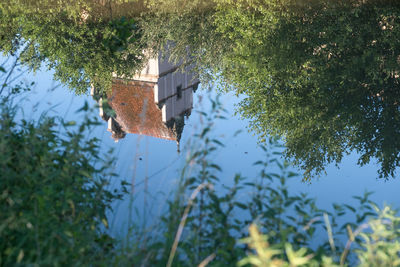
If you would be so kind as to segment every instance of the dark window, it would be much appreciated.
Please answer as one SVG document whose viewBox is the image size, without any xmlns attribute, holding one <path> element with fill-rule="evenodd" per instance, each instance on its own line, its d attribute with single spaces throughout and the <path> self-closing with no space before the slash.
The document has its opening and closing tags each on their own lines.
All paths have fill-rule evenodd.
<svg viewBox="0 0 400 267">
<path fill-rule="evenodd" d="M 178 85 L 180 86 L 177 86 L 176 90 L 177 88 L 177 97 L 179 100 L 182 96 L 182 85 Z"/>
</svg>

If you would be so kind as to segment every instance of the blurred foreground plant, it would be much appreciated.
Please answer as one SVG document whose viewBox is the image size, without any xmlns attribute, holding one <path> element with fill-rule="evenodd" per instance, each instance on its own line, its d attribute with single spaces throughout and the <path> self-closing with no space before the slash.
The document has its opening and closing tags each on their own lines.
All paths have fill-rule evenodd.
<svg viewBox="0 0 400 267">
<path fill-rule="evenodd" d="M 240 266 L 251 265 L 259 267 L 274 266 L 278 267 L 289 266 L 343 266 L 350 244 L 354 241 L 355 235 L 360 235 L 363 239 L 355 253 L 359 261 L 357 266 L 400 266 L 399 254 L 400 252 L 400 234 L 399 229 L 400 217 L 396 216 L 396 212 L 386 205 L 382 210 L 377 210 L 379 216 L 363 224 L 354 232 L 349 227 L 349 238 L 348 245 L 342 253 L 340 265 L 336 263 L 333 257 L 323 255 L 321 262 L 315 259 L 313 254 L 307 254 L 308 249 L 303 247 L 295 251 L 290 243 L 287 243 L 284 250 L 277 249 L 268 243 L 268 234 L 264 235 L 259 232 L 259 228 L 253 223 L 249 228 L 249 237 L 241 240 L 246 244 L 255 252 L 248 255 L 237 264 Z"/>
<path fill-rule="evenodd" d="M 260 146 L 267 156 L 252 166 L 259 169 L 258 175 L 249 178 L 237 173 L 231 181 L 222 178 L 223 170 L 218 161 L 218 151 L 226 145 L 212 132 L 216 120 L 225 119 L 226 112 L 217 98 L 211 100 L 211 111 L 207 113 L 200 111 L 203 127 L 195 137 L 185 165 L 181 168 L 181 177 L 173 195 L 167 198 L 167 209 L 156 221 L 156 227 L 150 229 L 130 229 L 126 244 L 105 234 L 104 227 L 108 227 L 106 215 L 113 201 L 121 199 L 126 190 L 110 192 L 107 188 L 108 178 L 115 176 L 109 170 L 114 160 L 104 160 L 99 154 L 97 140 L 88 138 L 85 133 L 98 123 L 88 116 L 78 128 L 74 122 L 65 122 L 52 118 L 43 119 L 37 123 L 16 119 L 16 109 L 8 102 L 0 102 L 1 119 L 0 126 L 0 240 L 0 265 L 11 266 L 19 265 L 90 266 L 192 266 L 228 266 L 252 264 L 256 266 L 321 266 L 356 265 L 367 266 L 386 265 L 397 266 L 400 251 L 399 236 L 399 219 L 394 211 L 388 208 L 379 211 L 369 198 L 370 192 L 354 198 L 360 202 L 356 208 L 348 204 L 333 204 L 333 211 L 325 211 L 318 208 L 315 200 L 303 193 L 293 192 L 289 181 L 297 175 L 290 171 L 289 163 L 279 159 L 282 147 L 272 139 L 267 146 Z M 259 227 L 250 227 L 250 238 L 245 239 L 246 245 L 236 241 L 248 236 L 247 228 L 255 221 Z M 57 123 L 63 126 L 61 131 L 54 131 Z M 86 104 L 81 111 L 88 110 Z"/>
<path fill-rule="evenodd" d="M 222 179 L 223 169 L 218 163 L 218 151 L 226 145 L 213 133 L 213 126 L 216 120 L 225 118 L 226 113 L 218 99 L 211 100 L 212 108 L 208 113 L 200 111 L 203 127 L 195 137 L 185 165 L 181 171 L 181 178 L 174 195 L 167 199 L 168 207 L 160 218 L 156 229 L 144 234 L 140 231 L 136 233 L 142 242 L 131 247 L 124 247 L 124 254 L 130 257 L 120 258 L 119 264 L 131 263 L 135 265 L 154 266 L 164 266 L 168 263 L 172 266 L 220 266 L 250 265 L 261 266 L 325 266 L 354 265 L 363 262 L 362 256 L 371 255 L 364 251 L 374 250 L 364 245 L 376 246 L 363 241 L 360 229 L 370 217 L 370 224 L 373 220 L 386 221 L 377 216 L 376 205 L 369 198 L 371 193 L 367 192 L 362 196 L 353 197 L 359 204 L 354 207 L 348 204 L 333 204 L 333 210 L 323 210 L 317 207 L 316 200 L 303 193 L 293 191 L 290 185 L 290 180 L 298 176 L 290 168 L 290 163 L 280 160 L 282 147 L 272 139 L 267 146 L 261 146 L 267 156 L 262 160 L 255 162 L 254 168 L 259 168 L 259 174 L 254 177 L 246 177 L 238 173 L 230 180 Z M 391 235 L 393 239 L 382 240 L 382 256 L 392 260 L 397 251 L 391 247 L 396 246 L 397 229 L 394 224 L 386 233 Z M 255 221 L 259 228 L 250 227 L 250 238 L 244 239 L 247 245 L 236 241 L 248 236 L 247 229 Z M 346 228 L 350 239 L 347 243 Z M 264 237 L 260 232 L 269 233 Z M 253 248 L 258 254 L 252 255 Z"/>
<path fill-rule="evenodd" d="M 124 187 L 119 191 L 110 191 L 107 187 L 109 179 L 115 175 L 110 170 L 113 161 L 110 157 L 108 161 L 99 156 L 98 140 L 94 138 L 87 138 L 87 131 L 97 122 L 87 118 L 79 127 L 73 126 L 75 122 L 65 122 L 51 118 L 44 118 L 38 122 L 27 121 L 23 119 L 19 121 L 16 117 L 16 107 L 1 99 L 0 105 L 1 119 L 0 129 L 0 266 L 93 266 L 106 265 L 107 255 L 111 255 L 115 242 L 103 229 L 108 226 L 106 212 L 110 210 L 112 202 L 121 198 Z M 62 132 L 56 132 L 57 123 L 64 127 Z"/>
</svg>

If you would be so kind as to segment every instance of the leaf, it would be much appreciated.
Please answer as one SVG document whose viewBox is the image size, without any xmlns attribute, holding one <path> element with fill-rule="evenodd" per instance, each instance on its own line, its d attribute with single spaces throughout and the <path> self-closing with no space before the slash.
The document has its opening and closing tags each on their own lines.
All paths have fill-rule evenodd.
<svg viewBox="0 0 400 267">
<path fill-rule="evenodd" d="M 69 121 L 65 123 L 64 126 L 75 126 L 76 125 L 76 121 Z"/>
<path fill-rule="evenodd" d="M 240 129 L 236 131 L 233 135 L 233 137 L 235 137 L 241 133 L 242 133 L 242 130 Z"/>
<path fill-rule="evenodd" d="M 204 138 L 205 135 L 210 131 L 210 127 L 205 127 L 207 128 L 204 128 L 200 136 L 200 138 Z"/>
<path fill-rule="evenodd" d="M 209 165 L 210 167 L 219 170 L 217 171 L 222 171 L 221 167 L 216 164 L 213 164 Z"/>
<path fill-rule="evenodd" d="M 198 113 L 206 117 L 207 115 L 208 114 L 202 111 L 195 111 Z"/>
<path fill-rule="evenodd" d="M 108 220 L 107 222 L 106 218 L 102 218 L 102 220 L 101 220 L 104 226 L 107 228 L 109 227 Z"/>
<path fill-rule="evenodd" d="M 345 207 L 353 212 L 356 212 L 356 209 L 353 207 L 347 204 L 344 204 Z"/>
<path fill-rule="evenodd" d="M 86 100 L 84 104 L 83 106 L 84 107 L 82 107 L 75 112 L 78 113 L 82 111 L 88 111 L 89 107 L 88 103 Z"/>
<path fill-rule="evenodd" d="M 240 208 L 244 210 L 248 210 L 246 209 L 248 208 L 245 204 L 238 202 L 233 203 Z"/>
<path fill-rule="evenodd" d="M 221 146 L 221 147 L 225 147 L 225 145 L 218 140 L 217 139 L 213 139 L 212 142 L 213 142 Z"/>
<path fill-rule="evenodd" d="M 24 251 L 21 249 L 17 257 L 17 263 L 20 263 L 24 257 Z"/>
</svg>

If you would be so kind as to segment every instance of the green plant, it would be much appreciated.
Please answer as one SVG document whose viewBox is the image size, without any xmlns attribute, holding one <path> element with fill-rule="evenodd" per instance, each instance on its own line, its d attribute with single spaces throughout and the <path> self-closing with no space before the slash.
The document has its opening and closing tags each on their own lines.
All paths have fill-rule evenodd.
<svg viewBox="0 0 400 267">
<path fill-rule="evenodd" d="M 341 251 L 341 259 L 340 264 L 332 257 L 326 255 L 322 256 L 322 260 L 316 260 L 313 254 L 307 253 L 307 249 L 303 247 L 295 251 L 290 243 L 285 243 L 285 250 L 275 248 L 268 243 L 268 235 L 262 235 L 259 231 L 257 226 L 253 223 L 249 228 L 249 237 L 242 240 L 245 243 L 255 252 L 248 255 L 238 263 L 239 266 L 250 265 L 259 267 L 288 266 L 343 266 L 350 246 L 357 236 L 361 236 L 363 241 L 359 242 L 359 246 L 354 252 L 358 259 L 357 266 L 400 266 L 399 254 L 400 252 L 400 236 L 399 227 L 400 217 L 396 215 L 396 211 L 387 206 L 381 210 L 375 208 L 378 215 L 376 218 L 372 218 L 358 227 L 354 233 L 349 226 L 349 237 L 346 248 Z"/>
<path fill-rule="evenodd" d="M 371 193 L 367 192 L 362 196 L 354 198 L 359 201 L 359 205 L 353 206 L 346 204 L 333 204 L 332 210 L 322 210 L 317 207 L 315 199 L 309 197 L 305 194 L 290 190 L 290 180 L 298 176 L 290 170 L 290 164 L 279 159 L 282 147 L 272 139 L 268 146 L 261 146 L 266 154 L 265 160 L 255 162 L 254 166 L 260 169 L 258 177 L 247 177 L 237 174 L 232 180 L 229 186 L 220 179 L 223 172 L 216 159 L 216 153 L 224 147 L 223 141 L 215 138 L 212 131 L 215 121 L 224 117 L 224 112 L 220 102 L 214 99 L 212 103 L 212 110 L 208 113 L 200 112 L 204 126 L 190 146 L 194 148 L 181 171 L 180 182 L 173 196 L 167 199 L 168 208 L 161 216 L 156 227 L 148 232 L 144 231 L 133 232 L 132 240 L 142 240 L 129 248 L 129 243 L 124 251 L 128 258 L 120 258 L 120 262 L 129 262 L 139 265 L 164 266 L 169 263 L 173 266 L 193 266 L 206 263 L 210 266 L 229 266 L 253 264 L 257 266 L 323 266 L 356 265 L 361 263 L 360 255 L 366 255 L 359 252 L 366 244 L 361 237 L 359 228 L 378 217 L 376 206 L 369 198 Z M 397 234 L 396 222 L 391 229 L 387 228 L 392 238 L 388 243 L 382 242 L 382 246 L 395 247 L 397 243 L 393 242 Z M 254 222 L 257 224 L 259 230 L 250 230 L 251 238 L 245 240 L 248 247 L 237 241 L 247 236 L 247 227 Z M 390 259 L 397 251 L 394 249 L 382 255 Z M 252 249 L 257 249 L 258 255 L 251 254 Z M 268 233 L 263 238 L 257 231 Z"/>
<path fill-rule="evenodd" d="M 399 147 L 399 110 L 399 62 L 397 56 L 399 52 L 399 29 L 400 7 L 398 2 L 389 0 L 378 3 L 372 0 L 363 1 L 355 0 L 340 2 L 327 0 L 313 1 L 274 0 L 270 1 L 231 0 L 193 1 L 189 5 L 176 0 L 162 1 L 161 5 L 150 5 L 150 11 L 140 21 L 145 36 L 154 41 L 158 50 L 168 42 L 177 45 L 168 47 L 168 53 L 174 60 L 194 63 L 203 82 L 218 77 L 223 89 L 246 95 L 239 105 L 238 111 L 243 117 L 250 120 L 250 127 L 264 142 L 272 135 L 281 138 L 285 143 L 285 156 L 305 171 L 305 179 L 322 174 L 328 163 L 340 163 L 343 157 L 352 151 L 359 153 L 359 164 L 364 165 L 376 159 L 381 167 L 378 173 L 382 178 L 395 177 L 395 169 L 400 166 Z"/>
<path fill-rule="evenodd" d="M 298 175 L 292 171 L 288 162 L 280 159 L 282 147 L 276 140 L 270 139 L 268 145 L 261 146 L 266 155 L 262 160 L 255 162 L 253 168 L 259 168 L 259 173 L 255 178 L 237 174 L 233 177 L 231 186 L 222 180 L 223 170 L 218 163 L 217 152 L 225 146 L 223 140 L 215 137 L 213 129 L 216 120 L 225 119 L 225 111 L 218 98 L 210 99 L 212 108 L 209 113 L 199 111 L 204 125 L 191 144 L 192 149 L 182 169 L 179 182 L 174 193 L 166 199 L 167 208 L 156 222 L 156 226 L 143 229 L 131 225 L 126 240 L 115 240 L 104 230 L 108 225 L 106 214 L 112 202 L 120 199 L 128 193 L 123 185 L 118 192 L 107 189 L 108 180 L 115 175 L 109 169 L 114 161 L 105 159 L 98 153 L 98 140 L 85 136 L 99 122 L 88 115 L 80 126 L 55 118 L 44 118 L 38 122 L 17 120 L 15 109 L 9 95 L 0 102 L 1 119 L 0 126 L 0 206 L 0 265 L 109 266 L 141 265 L 146 266 L 206 266 L 228 266 L 252 264 L 256 266 L 318 266 L 359 265 L 363 266 L 388 265 L 399 265 L 397 258 L 400 252 L 399 237 L 400 218 L 396 216 L 396 212 L 386 207 L 381 212 L 370 199 L 370 193 L 355 197 L 360 205 L 334 204 L 332 212 L 318 209 L 315 200 L 302 193 L 290 191 L 289 182 Z M 248 236 L 247 229 L 251 225 L 249 238 L 244 239 L 245 244 L 236 241 Z M 87 111 L 87 104 L 80 111 Z M 62 131 L 55 131 L 57 124 Z M 264 237 L 259 232 L 268 233 Z"/>
<path fill-rule="evenodd" d="M 141 33 L 137 25 L 137 21 L 132 18 L 103 18 L 87 20 L 83 19 L 80 13 L 76 13 L 77 8 L 82 13 L 86 5 L 67 5 L 67 9 L 60 8 L 38 9 L 36 5 L 28 5 L 21 9 L 19 1 L 5 1 L 0 3 L 0 48 L 5 55 L 17 55 L 18 61 L 35 71 L 44 66 L 53 70 L 55 79 L 67 85 L 78 94 L 86 94 L 92 84 L 100 92 L 104 93 L 111 89 L 112 75 L 125 76 L 130 76 L 136 71 L 140 70 L 145 59 L 143 52 L 144 47 L 141 38 Z M 49 1 L 43 0 L 43 6 Z"/>
<path fill-rule="evenodd" d="M 55 118 L 45 118 L 37 122 L 16 119 L 16 107 L 1 100 L 0 109 L 2 119 L 0 123 L 0 203 L 1 207 L 0 220 L 0 266 L 7 266 L 90 266 L 106 265 L 107 257 L 111 255 L 116 241 L 106 233 L 104 227 L 108 227 L 106 212 L 110 210 L 112 202 L 121 198 L 125 187 L 111 192 L 107 187 L 109 179 L 115 176 L 111 171 L 112 157 L 104 158 L 99 154 L 98 139 L 86 137 L 88 130 L 99 122 L 87 117 L 82 125 L 76 127 L 74 122 L 64 122 Z M 63 132 L 55 131 L 58 125 L 62 126 Z"/>
</svg>

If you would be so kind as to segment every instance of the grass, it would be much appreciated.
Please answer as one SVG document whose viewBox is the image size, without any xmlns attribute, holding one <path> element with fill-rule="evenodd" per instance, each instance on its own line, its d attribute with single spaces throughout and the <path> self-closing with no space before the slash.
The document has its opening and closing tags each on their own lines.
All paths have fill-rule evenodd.
<svg viewBox="0 0 400 267">
<path fill-rule="evenodd" d="M 213 100 L 212 110 L 207 113 L 202 113 L 204 126 L 194 138 L 190 155 L 181 170 L 180 179 L 173 195 L 166 199 L 168 209 L 156 219 L 155 227 L 143 229 L 132 224 L 125 240 L 114 239 L 105 229 L 108 225 L 108 212 L 112 217 L 111 203 L 129 195 L 126 185 L 122 185 L 116 192 L 110 190 L 108 186 L 110 179 L 116 179 L 112 171 L 114 160 L 103 160 L 99 155 L 98 140 L 87 138 L 86 134 L 97 124 L 89 113 L 82 125 L 73 126 L 63 121 L 48 117 L 36 122 L 16 118 L 16 107 L 9 102 L 2 101 L 0 107 L 2 118 L 0 125 L 0 165 L 1 170 L 0 189 L 1 218 L 0 223 L 0 265 L 9 266 L 222 266 L 378 266 L 399 266 L 398 256 L 400 251 L 399 234 L 399 218 L 395 210 L 385 207 L 381 210 L 369 199 L 370 193 L 357 197 L 359 205 L 355 207 L 344 204 L 335 204 L 332 210 L 322 210 L 316 204 L 316 200 L 304 194 L 289 190 L 288 181 L 299 178 L 291 169 L 289 163 L 281 160 L 277 154 L 277 143 L 271 140 L 268 146 L 260 146 L 266 155 L 253 165 L 260 171 L 256 177 L 246 177 L 238 174 L 232 177 L 232 186 L 225 186 L 222 181 L 224 170 L 213 161 L 217 152 L 224 147 L 222 140 L 215 139 L 212 133 L 215 121 L 224 117 L 223 108 L 217 100 Z M 345 221 L 353 216 L 356 220 Z"/>
</svg>

